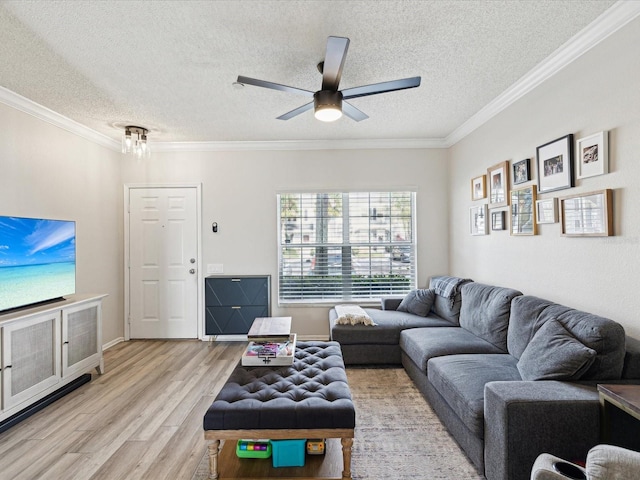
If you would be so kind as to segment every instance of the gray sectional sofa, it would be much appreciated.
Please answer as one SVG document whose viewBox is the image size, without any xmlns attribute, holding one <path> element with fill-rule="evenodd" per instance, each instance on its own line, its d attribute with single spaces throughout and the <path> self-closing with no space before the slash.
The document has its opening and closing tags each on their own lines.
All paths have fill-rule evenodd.
<svg viewBox="0 0 640 480">
<path fill-rule="evenodd" d="M 336 311 L 330 311 L 331 339 L 340 342 L 346 365 L 401 364 L 437 414 L 477 468 L 489 480 L 527 480 L 537 455 L 545 452 L 571 459 L 585 458 L 587 451 L 599 442 L 600 422 L 597 383 L 640 382 L 640 342 L 626 336 L 622 326 L 611 320 L 563 306 L 510 289 L 447 277 L 434 277 L 430 286 L 436 293 L 430 310 L 426 316 L 396 310 L 403 299 L 384 299 L 381 309 L 364 309 L 378 326 L 348 325 L 336 324 Z M 437 284 L 443 281 L 450 287 L 445 296 Z"/>
</svg>

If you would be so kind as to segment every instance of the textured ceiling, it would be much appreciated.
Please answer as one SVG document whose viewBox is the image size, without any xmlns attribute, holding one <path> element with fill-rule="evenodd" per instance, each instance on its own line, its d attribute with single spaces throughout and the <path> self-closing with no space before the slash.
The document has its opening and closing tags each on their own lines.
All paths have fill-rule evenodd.
<svg viewBox="0 0 640 480">
<path fill-rule="evenodd" d="M 122 124 L 140 125 L 151 129 L 150 140 L 165 142 L 203 142 L 362 139 L 440 139 L 448 136 L 611 6 L 613 0 L 565 1 L 475 1 L 471 0 L 371 1 L 226 1 L 0 0 L 0 85 L 115 140 L 120 138 Z M 321 77 L 315 65 L 323 59 L 327 36 L 348 36 L 351 40 L 340 89 L 418 75 L 423 80 L 419 88 L 351 100 L 353 104 L 371 117 L 359 123 L 345 117 L 329 125 L 315 120 L 311 110 L 286 122 L 275 118 L 309 101 L 290 93 L 248 86 L 239 89 L 231 86 L 239 74 L 314 91 L 320 89 Z"/>
</svg>

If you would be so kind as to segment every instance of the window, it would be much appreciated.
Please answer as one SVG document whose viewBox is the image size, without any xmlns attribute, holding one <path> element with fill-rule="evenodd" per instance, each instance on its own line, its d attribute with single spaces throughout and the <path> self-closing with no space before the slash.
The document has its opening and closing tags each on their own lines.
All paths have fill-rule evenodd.
<svg viewBox="0 0 640 480">
<path fill-rule="evenodd" d="M 415 192 L 364 192 L 332 193 L 290 193 L 278 195 L 279 247 L 279 303 L 313 303 L 380 299 L 383 295 L 407 293 L 416 283 L 414 218 L 415 214 Z"/>
</svg>

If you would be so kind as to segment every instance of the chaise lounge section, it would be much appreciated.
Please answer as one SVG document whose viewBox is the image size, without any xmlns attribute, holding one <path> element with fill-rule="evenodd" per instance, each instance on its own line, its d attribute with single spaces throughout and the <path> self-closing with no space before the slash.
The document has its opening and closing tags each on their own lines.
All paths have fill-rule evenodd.
<svg viewBox="0 0 640 480">
<path fill-rule="evenodd" d="M 431 310 L 422 325 L 417 318 L 407 322 L 406 312 L 394 312 L 387 310 L 401 302 L 387 299 L 383 304 L 383 310 L 365 309 L 376 323 L 387 320 L 386 331 L 393 330 L 393 318 L 402 318 L 393 335 L 379 336 L 389 342 L 396 339 L 402 365 L 434 410 L 480 472 L 489 480 L 527 480 L 537 455 L 546 451 L 571 459 L 584 458 L 588 450 L 599 442 L 600 422 L 597 383 L 640 383 L 640 350 L 638 340 L 627 338 L 622 326 L 611 320 L 573 309 L 508 288 L 486 285 L 459 279 L 456 290 L 448 297 L 436 295 Z M 373 361 L 366 353 L 367 346 L 376 344 L 359 342 L 358 332 L 368 332 L 369 342 L 376 327 L 339 325 L 332 319 L 332 337 L 349 341 L 342 349 L 352 350 L 354 363 Z M 458 314 L 445 320 L 437 311 L 436 301 Z M 430 286 L 441 281 L 439 276 Z"/>
<path fill-rule="evenodd" d="M 331 340 L 340 343 L 344 359 L 346 365 L 401 365 L 400 332 L 409 329 L 436 327 L 455 327 L 459 325 L 458 321 L 461 307 L 460 288 L 471 280 L 452 277 L 434 277 L 431 282 L 431 286 L 434 290 L 434 300 L 426 317 L 406 311 L 397 311 L 403 299 L 395 297 L 382 298 L 381 309 L 369 308 L 362 309 L 376 325 L 374 328 L 361 324 L 338 324 L 338 314 L 335 308 L 329 311 L 330 334 Z"/>
</svg>

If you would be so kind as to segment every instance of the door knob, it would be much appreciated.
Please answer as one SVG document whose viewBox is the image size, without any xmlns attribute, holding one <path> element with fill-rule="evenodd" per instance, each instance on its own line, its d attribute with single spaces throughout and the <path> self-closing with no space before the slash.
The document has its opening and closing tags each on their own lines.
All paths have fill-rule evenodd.
<svg viewBox="0 0 640 480">
<path fill-rule="evenodd" d="M 191 274 L 195 274 L 196 270 L 194 269 L 190 269 L 189 272 Z"/>
<path fill-rule="evenodd" d="M 196 260 L 195 258 L 191 258 L 190 261 L 191 264 L 193 264 L 197 261 Z"/>
</svg>

